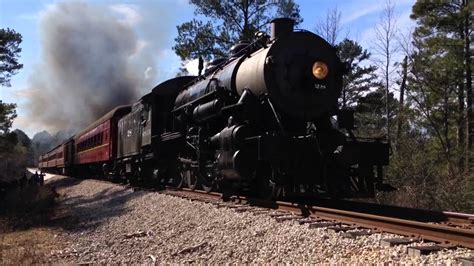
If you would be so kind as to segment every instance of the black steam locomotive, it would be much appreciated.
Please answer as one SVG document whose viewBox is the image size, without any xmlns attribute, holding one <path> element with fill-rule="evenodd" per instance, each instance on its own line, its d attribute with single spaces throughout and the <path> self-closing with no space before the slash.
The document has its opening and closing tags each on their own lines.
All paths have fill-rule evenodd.
<svg viewBox="0 0 474 266">
<path fill-rule="evenodd" d="M 253 43 L 240 43 L 232 47 L 228 58 L 216 59 L 208 64 L 203 75 L 196 77 L 185 76 L 168 80 L 160 84 L 134 104 L 129 112 L 116 121 L 116 149 L 106 161 L 92 161 L 81 166 L 91 169 L 101 168 L 105 175 L 126 176 L 131 180 L 154 179 L 180 187 L 233 190 L 245 190 L 261 197 L 274 198 L 283 195 L 305 194 L 341 197 L 372 197 L 376 188 L 382 187 L 382 166 L 388 164 L 389 144 L 381 139 L 358 139 L 352 134 L 353 124 L 353 112 L 346 110 L 339 110 L 336 105 L 342 89 L 342 77 L 346 70 L 345 65 L 341 63 L 334 48 L 319 36 L 306 31 L 294 31 L 292 19 L 277 19 L 272 22 L 271 37 L 260 32 Z"/>
</svg>

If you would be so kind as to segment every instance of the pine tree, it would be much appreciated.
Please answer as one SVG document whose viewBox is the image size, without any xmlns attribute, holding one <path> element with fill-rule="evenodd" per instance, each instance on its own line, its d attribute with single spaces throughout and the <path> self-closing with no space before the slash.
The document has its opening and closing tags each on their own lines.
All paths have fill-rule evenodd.
<svg viewBox="0 0 474 266">
<path fill-rule="evenodd" d="M 0 29 L 0 85 L 8 87 L 10 86 L 10 80 L 11 76 L 17 73 L 17 71 L 24 66 L 18 62 L 19 53 L 21 52 L 21 48 L 19 46 L 22 40 L 22 36 L 18 33 L 11 29 L 7 28 L 8 29 Z"/>
<path fill-rule="evenodd" d="M 367 50 L 363 49 L 361 45 L 352 40 L 345 39 L 337 45 L 336 48 L 341 61 L 346 63 L 349 68 L 349 72 L 344 76 L 342 94 L 339 103 L 340 108 L 354 107 L 362 96 L 368 92 L 372 88 L 380 87 L 380 82 L 377 81 L 376 72 L 377 68 L 375 66 L 366 64 L 370 58 L 370 54 Z"/>
<path fill-rule="evenodd" d="M 0 102 L 0 135 L 4 135 L 8 134 L 13 122 L 13 121 L 16 117 L 16 104 L 7 103 L 3 103 L 1 99 Z"/>
<path fill-rule="evenodd" d="M 13 121 L 16 117 L 16 109 L 15 111 L 16 106 L 15 104 L 3 103 L 0 99 L 0 160 L 4 159 L 10 153 L 11 153 L 14 147 L 17 143 L 17 139 L 16 134 L 10 131 Z"/>
<path fill-rule="evenodd" d="M 212 0 L 190 0 L 190 3 L 196 7 L 195 16 L 205 16 L 205 20 L 195 19 L 177 26 L 178 35 L 175 39 L 176 44 L 173 48 L 177 55 L 183 60 L 195 59 L 201 56 L 206 60 L 216 57 L 226 57 L 230 47 L 240 41 L 250 41 L 254 40 L 256 31 L 267 31 L 271 20 L 278 17 L 288 17 L 294 19 L 297 24 L 303 21 L 299 14 L 299 7 L 293 0 L 271 1 L 231 0 L 218 1 Z"/>
<path fill-rule="evenodd" d="M 386 124 L 385 109 L 386 111 L 386 103 L 388 103 L 389 111 L 389 121 L 391 122 L 395 118 L 398 102 L 394 97 L 393 93 L 388 93 L 388 99 L 386 99 L 387 94 L 384 87 L 381 85 L 374 90 L 369 92 L 358 99 L 356 107 L 356 121 L 357 135 L 361 137 L 379 138 L 383 138 L 383 130 Z M 393 126 L 393 122 L 389 124 Z"/>
<path fill-rule="evenodd" d="M 455 135 L 457 139 L 457 146 L 461 153 L 461 158 L 466 158 L 470 164 L 470 170 L 474 167 L 473 153 L 474 147 L 474 111 L 472 105 L 472 68 L 470 46 L 470 37 L 472 33 L 472 14 L 474 10 L 474 3 L 467 0 L 443 1 L 424 1 L 418 0 L 413 7 L 411 17 L 417 21 L 417 27 L 414 33 L 414 37 L 418 50 L 416 56 L 417 71 L 421 76 L 417 77 L 418 87 L 423 89 L 425 94 L 422 99 L 426 106 L 431 108 L 425 110 L 426 114 L 431 113 L 429 121 L 432 126 L 441 119 L 436 119 L 436 110 L 443 113 L 442 126 L 437 130 L 436 134 L 446 153 L 452 149 L 451 141 L 451 134 Z M 437 108 L 436 101 L 440 99 L 442 107 Z M 451 128 L 451 123 L 455 123 L 457 130 Z M 464 128 L 467 128 L 467 142 L 465 138 Z M 464 125 L 467 120 L 467 127 Z M 454 109 L 457 113 L 453 114 Z M 467 108 L 463 107 L 467 104 Z M 445 111 L 439 110 L 441 108 Z"/>
</svg>

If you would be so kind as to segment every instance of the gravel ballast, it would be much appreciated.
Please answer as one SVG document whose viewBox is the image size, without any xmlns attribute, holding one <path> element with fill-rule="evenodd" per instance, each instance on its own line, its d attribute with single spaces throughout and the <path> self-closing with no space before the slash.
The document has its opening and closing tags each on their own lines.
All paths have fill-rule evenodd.
<svg viewBox="0 0 474 266">
<path fill-rule="evenodd" d="M 398 236 L 378 233 L 351 239 L 323 228 L 309 229 L 307 225 L 300 225 L 295 221 L 279 222 L 265 214 L 253 214 L 249 212 L 237 212 L 228 208 L 218 208 L 212 204 L 189 200 L 154 192 L 134 191 L 115 184 L 92 180 L 80 180 L 63 177 L 54 177 L 47 182 L 56 187 L 60 196 L 56 220 L 61 221 L 62 227 L 54 237 L 66 247 L 51 251 L 49 262 L 71 263 L 260 263 L 373 263 L 437 263 L 454 264 L 459 263 L 456 258 L 474 256 L 472 250 L 461 248 L 444 250 L 427 256 L 414 257 L 407 254 L 407 246 L 383 247 L 379 240 Z"/>
</svg>

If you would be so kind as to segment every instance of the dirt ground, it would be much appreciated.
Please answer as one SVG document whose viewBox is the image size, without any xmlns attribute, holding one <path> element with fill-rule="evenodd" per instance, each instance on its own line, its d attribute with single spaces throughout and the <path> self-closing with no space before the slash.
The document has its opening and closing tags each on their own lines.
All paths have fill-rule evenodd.
<svg viewBox="0 0 474 266">
<path fill-rule="evenodd" d="M 56 234 L 55 233 L 55 229 L 48 228 L 44 226 L 22 230 L 12 230 L 8 232 L 0 232 L 0 264 L 4 265 L 7 264 L 13 265 L 24 264 L 40 264 L 49 262 L 48 258 L 52 251 L 62 249 L 63 247 L 61 242 L 55 241 Z"/>
<path fill-rule="evenodd" d="M 49 262 L 48 258 L 52 251 L 61 250 L 64 244 L 62 241 L 57 241 L 56 237 L 61 229 L 59 216 L 61 211 L 55 202 L 58 196 L 55 191 L 49 186 L 40 187 L 35 185 L 31 185 L 21 188 L 14 189 L 8 192 L 6 196 L 0 200 L 0 264 L 3 265 L 7 264 L 11 265 L 45 263 Z"/>
</svg>

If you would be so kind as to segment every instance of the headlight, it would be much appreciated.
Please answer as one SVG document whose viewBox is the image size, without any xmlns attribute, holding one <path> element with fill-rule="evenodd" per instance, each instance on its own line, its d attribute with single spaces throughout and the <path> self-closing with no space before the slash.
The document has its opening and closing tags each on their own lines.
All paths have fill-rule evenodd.
<svg viewBox="0 0 474 266">
<path fill-rule="evenodd" d="M 326 78 L 328 74 L 328 66 L 323 62 L 318 61 L 314 63 L 312 67 L 312 72 L 315 78 L 322 80 Z"/>
</svg>

